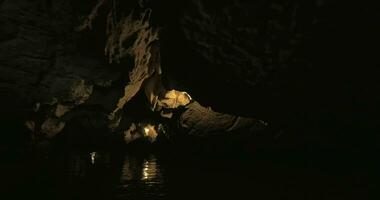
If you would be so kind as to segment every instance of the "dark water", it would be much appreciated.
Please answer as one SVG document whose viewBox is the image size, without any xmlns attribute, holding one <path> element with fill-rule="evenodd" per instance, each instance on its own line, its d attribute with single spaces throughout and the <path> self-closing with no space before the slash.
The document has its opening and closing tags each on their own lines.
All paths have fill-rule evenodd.
<svg viewBox="0 0 380 200">
<path fill-rule="evenodd" d="M 376 166 L 368 167 L 371 163 L 362 161 L 358 163 L 348 159 L 332 157 L 332 159 L 324 158 L 323 162 L 313 162 L 316 158 L 307 159 L 303 156 L 297 156 L 275 157 L 267 155 L 258 156 L 202 156 L 160 153 L 131 153 L 88 152 L 84 153 L 72 153 L 51 158 L 47 156 L 36 157 L 2 165 L 2 193 L 7 197 L 2 199 L 83 199 L 99 200 L 170 199 L 336 199 L 368 199 L 372 190 L 376 190 L 377 185 L 370 181 L 377 178 L 371 173 L 377 170 Z"/>
</svg>

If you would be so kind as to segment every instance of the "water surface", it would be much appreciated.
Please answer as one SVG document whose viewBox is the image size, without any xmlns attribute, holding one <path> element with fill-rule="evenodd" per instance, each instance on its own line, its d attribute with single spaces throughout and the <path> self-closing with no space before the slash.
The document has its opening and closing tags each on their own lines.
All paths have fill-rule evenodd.
<svg viewBox="0 0 380 200">
<path fill-rule="evenodd" d="M 259 158 L 255 157 L 233 156 L 226 157 L 220 156 L 201 156 L 174 154 L 170 155 L 157 153 L 123 153 L 95 152 L 71 153 L 55 157 L 48 157 L 34 158 L 14 164 L 2 165 L 2 178 L 4 193 L 9 197 L 1 199 L 85 199 L 96 200 L 181 199 L 332 199 L 367 199 L 370 190 L 377 187 L 369 182 L 372 176 L 366 167 L 368 163 L 359 164 L 355 166 L 346 164 L 342 161 L 341 165 L 336 165 L 337 161 L 327 159 L 321 164 L 314 163 L 303 157 L 292 156 L 283 158 L 276 158 L 263 156 Z"/>
</svg>

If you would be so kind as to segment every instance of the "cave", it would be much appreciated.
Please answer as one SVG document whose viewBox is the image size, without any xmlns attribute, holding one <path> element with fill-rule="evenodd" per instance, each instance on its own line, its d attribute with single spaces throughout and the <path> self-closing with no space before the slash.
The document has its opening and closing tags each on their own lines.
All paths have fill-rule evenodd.
<svg viewBox="0 0 380 200">
<path fill-rule="evenodd" d="M 378 79 L 377 38 L 380 33 L 378 8 L 371 4 L 319 0 L 303 1 L 222 0 L 218 1 L 196 0 L 27 0 L 0 0 L 0 131 L 1 178 L 0 193 L 6 199 L 202 199 L 368 199 L 370 191 L 378 189 L 379 145 L 380 83 Z"/>
</svg>

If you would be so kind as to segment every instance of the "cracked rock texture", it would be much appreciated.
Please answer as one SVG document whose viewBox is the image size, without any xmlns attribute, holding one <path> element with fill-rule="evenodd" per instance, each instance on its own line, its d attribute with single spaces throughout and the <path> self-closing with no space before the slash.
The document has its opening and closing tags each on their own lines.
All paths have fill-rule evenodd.
<svg viewBox="0 0 380 200">
<path fill-rule="evenodd" d="M 206 107 L 210 106 L 217 112 L 228 113 L 245 117 L 256 117 L 277 125 L 292 134 L 297 133 L 289 142 L 308 143 L 324 146 L 359 146 L 369 141 L 373 143 L 380 141 L 375 134 L 357 139 L 353 133 L 365 130 L 375 132 L 376 117 L 362 117 L 379 110 L 379 95 L 373 95 L 380 89 L 374 69 L 364 69 L 365 66 L 373 66 L 377 61 L 373 59 L 374 51 L 368 51 L 369 46 L 375 47 L 372 37 L 379 35 L 376 31 L 379 24 L 373 20 L 378 18 L 374 11 L 376 7 L 359 5 L 347 2 L 342 3 L 319 0 L 306 1 L 221 0 L 216 3 L 208 0 L 187 0 L 181 1 L 160 0 L 122 2 L 118 5 L 128 10 L 142 2 L 152 9 L 151 25 L 159 28 L 161 67 L 166 88 L 185 91 Z M 119 63 L 109 63 L 104 53 L 107 40 L 106 23 L 109 6 L 98 7 L 98 15 L 93 19 L 89 30 L 75 31 L 96 4 L 96 1 L 52 0 L 0 0 L 0 69 L 1 127 L 14 126 L 19 127 L 27 121 L 27 128 L 51 130 L 52 136 L 61 128 L 79 132 L 78 127 L 95 132 L 107 129 L 107 115 L 112 112 L 124 93 L 124 88 L 130 80 L 129 73 L 134 67 L 130 59 L 118 59 Z M 130 45 L 131 41 L 125 40 L 126 45 Z"/>
<path fill-rule="evenodd" d="M 163 69 L 166 73 L 178 78 L 178 82 L 172 84 L 181 90 L 185 90 L 204 106 L 211 106 L 215 111 L 243 116 L 253 116 L 278 126 L 292 136 L 287 143 L 295 142 L 300 145 L 345 149 L 354 146 L 358 148 L 369 148 L 368 142 L 372 148 L 380 141 L 376 126 L 379 97 L 376 92 L 380 87 L 379 82 L 374 74 L 378 74 L 376 56 L 372 48 L 376 49 L 375 41 L 379 34 L 378 7 L 367 3 L 317 0 L 301 1 L 224 0 L 216 2 L 204 0 L 188 0 L 180 3 L 168 0 L 155 4 L 159 12 L 154 19 L 163 25 L 161 37 L 162 49 L 161 53 Z M 365 129 L 367 134 L 361 135 L 359 140 L 357 134 Z"/>
<path fill-rule="evenodd" d="M 106 109 L 110 108 L 109 104 L 114 104 L 117 100 L 113 94 L 114 99 L 108 99 L 104 97 L 94 100 L 90 97 L 98 95 L 106 87 L 111 87 L 112 83 L 121 76 L 111 72 L 103 66 L 102 59 L 95 58 L 81 53 L 79 42 L 83 38 L 83 34 L 74 31 L 74 27 L 78 25 L 78 14 L 71 1 L 59 0 L 49 1 L 39 0 L 31 1 L 15 0 L 0 1 L 0 88 L 1 100 L 0 109 L 2 113 L 1 122 L 3 129 L 15 126 L 21 127 L 22 121 L 32 120 L 27 122 L 29 128 L 42 133 L 49 138 L 62 131 L 66 122 L 75 117 L 77 111 L 72 109 L 80 105 L 85 107 L 92 104 L 100 106 Z M 106 93 L 110 94 L 115 93 L 113 89 L 109 89 Z M 69 112 L 69 117 L 65 116 Z"/>
</svg>

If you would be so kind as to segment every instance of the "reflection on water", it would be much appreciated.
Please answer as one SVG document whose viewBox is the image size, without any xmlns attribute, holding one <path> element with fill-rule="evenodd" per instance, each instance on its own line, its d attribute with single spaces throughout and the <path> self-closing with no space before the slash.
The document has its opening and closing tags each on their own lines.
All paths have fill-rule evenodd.
<svg viewBox="0 0 380 200">
<path fill-rule="evenodd" d="M 157 179 L 161 180 L 160 177 L 161 174 L 160 173 L 159 166 L 157 165 L 156 158 L 152 156 L 145 160 L 144 161 L 144 162 L 142 170 L 142 175 L 141 180 L 148 181 L 146 182 L 151 182 L 152 180 Z"/>
<path fill-rule="evenodd" d="M 74 193 L 79 192 L 81 197 L 97 199 L 126 199 L 130 200 L 137 199 L 162 199 L 166 197 L 166 181 L 164 180 L 163 171 L 155 155 L 122 155 L 118 155 L 106 154 L 98 152 L 92 152 L 87 154 L 74 155 L 68 156 L 68 169 L 66 178 L 67 178 L 74 191 L 70 193 Z M 75 191 L 75 188 L 84 187 L 89 191 L 83 190 Z"/>
<path fill-rule="evenodd" d="M 37 161 L 21 163 L 17 165 L 7 167 L 14 172 L 0 176 L 6 184 L 6 189 L 12 198 L 0 198 L 1 199 L 29 199 L 82 200 L 86 199 L 93 200 L 124 200 L 147 199 L 151 200 L 162 199 L 192 199 L 288 199 L 352 199 L 370 199 L 362 194 L 369 194 L 365 187 L 357 188 L 357 180 L 365 181 L 368 169 L 357 167 L 353 164 L 341 166 L 335 171 L 325 172 L 317 166 L 309 166 L 299 161 L 300 157 L 275 160 L 265 159 L 216 158 L 191 156 L 185 155 L 173 156 L 165 154 L 154 154 L 106 153 L 98 151 L 90 153 L 70 153 L 45 160 L 41 159 Z M 336 174 L 344 175 L 344 173 L 356 176 L 337 176 Z M 325 164 L 330 166 L 333 161 L 329 160 Z M 375 164 L 373 170 L 378 170 Z M 356 168 L 346 168 L 352 165 Z"/>
<path fill-rule="evenodd" d="M 155 156 L 151 155 L 142 159 L 137 158 L 130 155 L 126 155 L 124 159 L 122 170 L 122 173 L 120 177 L 120 191 L 118 197 L 129 199 L 134 199 L 134 197 L 138 199 L 158 199 L 162 198 L 166 196 L 165 187 L 165 182 L 163 178 L 162 172 Z"/>
<path fill-rule="evenodd" d="M 95 163 L 96 153 L 97 152 L 91 152 L 90 155 L 91 159 L 91 163 L 94 164 Z"/>
<path fill-rule="evenodd" d="M 141 163 L 135 158 L 128 156 L 125 157 L 122 171 L 121 182 L 126 182 L 135 180 L 139 180 L 144 181 L 147 183 L 155 183 L 158 179 L 158 181 L 162 181 L 161 178 L 161 174 L 159 166 L 155 157 L 155 156 L 151 155 L 148 157 L 143 159 L 143 162 Z"/>
</svg>

